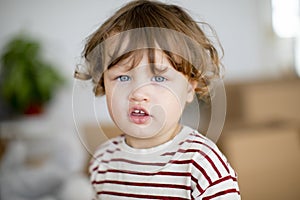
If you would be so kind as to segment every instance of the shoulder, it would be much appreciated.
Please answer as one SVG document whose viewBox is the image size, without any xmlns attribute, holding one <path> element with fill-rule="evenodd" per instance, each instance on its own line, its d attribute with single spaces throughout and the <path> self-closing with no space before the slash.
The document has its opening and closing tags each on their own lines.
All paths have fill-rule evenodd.
<svg viewBox="0 0 300 200">
<path fill-rule="evenodd" d="M 189 135 L 185 141 L 186 144 L 184 145 L 187 150 L 187 151 L 194 152 L 193 159 L 199 166 L 199 167 L 203 167 L 207 174 L 211 174 L 213 176 L 221 177 L 225 174 L 231 173 L 231 169 L 232 169 L 228 162 L 226 157 L 225 156 L 220 150 L 216 144 L 208 138 L 203 135 L 196 130 L 193 130 Z"/>
<path fill-rule="evenodd" d="M 183 127 L 183 132 L 185 135 L 184 139 L 182 139 L 181 144 L 181 148 L 183 148 L 190 151 L 193 151 L 199 154 L 194 154 L 201 157 L 206 156 L 206 158 L 208 158 L 207 156 L 216 156 L 220 161 L 222 160 L 227 161 L 227 160 L 215 143 L 205 136 L 194 129 L 187 127 Z"/>
<path fill-rule="evenodd" d="M 124 137 L 125 136 L 121 135 L 119 136 L 118 136 L 114 138 L 110 139 L 98 146 L 96 150 L 93 155 L 93 157 L 97 157 L 102 155 L 103 154 L 108 152 L 106 151 L 117 149 L 115 148 L 119 148 L 120 142 L 121 144 L 124 138 Z"/>
<path fill-rule="evenodd" d="M 239 197 L 239 190 L 237 180 L 237 176 L 234 170 L 230 165 L 227 159 L 214 142 L 197 131 L 195 130 L 190 131 L 190 133 L 184 142 L 183 146 L 185 146 L 186 152 L 193 152 L 192 160 L 191 162 L 193 166 L 191 172 L 194 185 L 193 196 L 196 197 L 202 197 L 225 194 L 232 197 L 234 196 Z M 232 198 L 235 199 L 240 199 L 238 198 Z"/>
<path fill-rule="evenodd" d="M 206 173 L 207 174 L 208 182 L 210 183 L 215 179 L 217 179 L 227 175 L 233 172 L 232 168 L 229 164 L 227 159 L 224 154 L 223 154 L 215 143 L 208 138 L 196 131 L 193 132 L 193 137 L 191 137 L 191 143 L 189 147 L 189 151 L 191 151 L 195 152 L 193 159 L 196 164 L 198 167 L 198 169 L 203 169 L 202 171 Z"/>
<path fill-rule="evenodd" d="M 116 137 L 109 140 L 100 145 L 93 154 L 91 160 L 90 159 L 89 172 L 91 173 L 94 171 L 96 171 L 100 163 L 109 158 L 111 155 L 120 150 L 119 147 L 120 143 L 122 142 L 124 137 L 122 135 L 117 137 Z"/>
</svg>

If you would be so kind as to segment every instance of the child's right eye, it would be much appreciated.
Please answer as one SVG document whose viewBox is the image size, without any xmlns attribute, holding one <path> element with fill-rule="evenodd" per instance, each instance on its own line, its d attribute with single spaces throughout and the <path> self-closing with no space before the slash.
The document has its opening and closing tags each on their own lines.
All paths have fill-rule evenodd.
<svg viewBox="0 0 300 200">
<path fill-rule="evenodd" d="M 122 75 L 120 76 L 119 76 L 116 78 L 117 80 L 123 82 L 131 80 L 129 79 L 131 78 L 127 75 Z"/>
</svg>

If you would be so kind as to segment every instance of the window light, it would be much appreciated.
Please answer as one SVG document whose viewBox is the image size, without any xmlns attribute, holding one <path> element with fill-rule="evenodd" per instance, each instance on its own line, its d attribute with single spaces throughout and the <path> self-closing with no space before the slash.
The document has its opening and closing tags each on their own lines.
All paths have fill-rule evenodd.
<svg viewBox="0 0 300 200">
<path fill-rule="evenodd" d="M 280 37 L 285 38 L 296 37 L 299 31 L 300 22 L 299 17 L 299 0 L 272 0 L 272 22 L 273 28 L 276 34 Z"/>
</svg>

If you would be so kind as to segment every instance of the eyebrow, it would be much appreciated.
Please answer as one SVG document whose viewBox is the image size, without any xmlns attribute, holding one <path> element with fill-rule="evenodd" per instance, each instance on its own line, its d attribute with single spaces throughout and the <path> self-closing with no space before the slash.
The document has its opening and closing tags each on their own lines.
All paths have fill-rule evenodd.
<svg viewBox="0 0 300 200">
<path fill-rule="evenodd" d="M 121 60 L 113 65 L 112 65 L 107 69 L 110 70 L 114 70 L 118 69 L 122 71 L 122 72 L 126 72 L 131 70 L 135 67 L 134 64 L 134 60 L 132 59 L 127 60 L 129 61 L 125 61 L 128 59 L 123 59 L 125 60 Z"/>
<path fill-rule="evenodd" d="M 140 53 L 140 52 L 137 54 L 133 54 L 130 51 L 127 57 L 126 54 L 124 59 L 122 59 L 122 56 L 115 60 L 108 68 L 109 69 L 117 69 L 122 72 L 127 72 L 133 69 L 137 66 L 138 66 L 141 61 L 143 57 Z M 148 63 L 145 65 L 148 65 L 150 67 L 152 74 L 161 74 L 167 72 L 169 67 L 175 67 L 170 63 L 169 59 L 167 64 L 163 64 L 162 62 L 155 62 L 156 59 L 151 57 L 148 57 Z M 154 55 L 152 55 L 156 57 L 158 56 Z M 154 60 L 154 64 L 153 62 Z"/>
</svg>

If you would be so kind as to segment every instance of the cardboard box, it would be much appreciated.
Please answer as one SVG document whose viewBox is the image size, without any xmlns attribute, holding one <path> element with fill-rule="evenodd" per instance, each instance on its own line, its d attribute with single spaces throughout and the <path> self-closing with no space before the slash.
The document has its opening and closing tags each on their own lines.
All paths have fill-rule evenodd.
<svg viewBox="0 0 300 200">
<path fill-rule="evenodd" d="M 285 199 L 292 200 L 296 200 L 300 199 L 300 192 L 299 188 L 300 184 L 300 133 L 298 128 L 288 126 L 286 127 L 270 127 L 248 128 L 246 127 L 232 131 L 227 135 L 223 141 L 223 150 L 231 164 L 238 174 L 238 179 L 242 197 L 243 200 L 281 200 Z"/>
<path fill-rule="evenodd" d="M 239 84 L 227 85 L 226 89 L 227 99 L 227 120 L 230 121 L 237 120 L 249 123 L 256 123 L 267 122 L 276 120 L 295 121 L 300 121 L 300 79 L 285 79 L 283 80 L 274 80 L 264 81 L 252 83 L 243 83 Z"/>
</svg>

